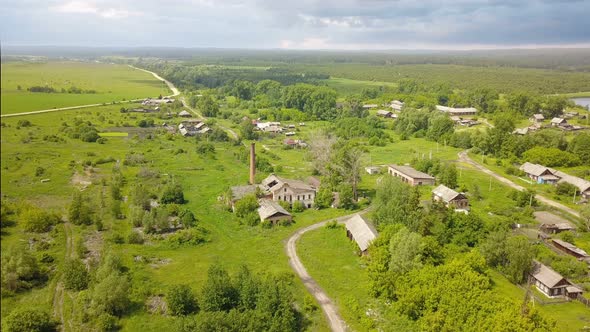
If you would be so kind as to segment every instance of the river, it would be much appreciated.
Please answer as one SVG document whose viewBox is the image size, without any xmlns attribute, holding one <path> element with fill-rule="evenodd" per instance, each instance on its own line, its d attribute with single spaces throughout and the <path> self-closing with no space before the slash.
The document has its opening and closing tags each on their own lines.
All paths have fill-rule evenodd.
<svg viewBox="0 0 590 332">
<path fill-rule="evenodd" d="M 571 98 L 570 100 L 574 101 L 577 105 L 579 105 L 583 107 L 588 107 L 590 104 L 590 97 L 584 97 L 580 98 Z"/>
</svg>

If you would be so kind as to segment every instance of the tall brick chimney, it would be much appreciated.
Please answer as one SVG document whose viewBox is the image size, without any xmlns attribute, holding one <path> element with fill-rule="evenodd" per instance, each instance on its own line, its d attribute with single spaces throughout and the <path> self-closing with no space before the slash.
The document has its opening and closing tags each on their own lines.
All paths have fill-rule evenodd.
<svg viewBox="0 0 590 332">
<path fill-rule="evenodd" d="M 256 165 L 255 160 L 256 156 L 255 155 L 255 143 L 253 142 L 250 147 L 250 184 L 253 185 L 255 184 L 255 169 Z"/>
</svg>

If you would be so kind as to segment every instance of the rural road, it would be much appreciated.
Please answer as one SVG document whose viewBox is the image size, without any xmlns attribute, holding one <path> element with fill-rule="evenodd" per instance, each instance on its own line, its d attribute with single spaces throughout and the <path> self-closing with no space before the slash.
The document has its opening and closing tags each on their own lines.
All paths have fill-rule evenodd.
<svg viewBox="0 0 590 332">
<path fill-rule="evenodd" d="M 523 192 L 525 188 L 521 186 L 516 184 L 510 180 L 506 178 L 501 176 L 478 163 L 474 161 L 468 156 L 467 151 L 463 151 L 458 154 L 460 160 L 469 164 L 473 166 L 479 170 L 491 176 L 510 187 Z M 543 196 L 537 194 L 535 197 L 537 200 L 547 205 L 554 207 L 570 214 L 580 219 L 580 214 L 576 211 L 562 204 L 556 202 Z"/>
<path fill-rule="evenodd" d="M 13 117 L 18 116 L 39 114 L 60 111 L 77 109 L 93 107 L 102 106 L 108 103 L 99 103 L 95 104 L 92 104 L 73 106 L 58 108 L 26 112 L 0 115 L 1 118 L 8 117 Z M 178 96 L 180 93 L 178 89 L 170 82 L 164 79 L 157 74 L 156 73 L 139 68 L 129 65 L 128 66 L 134 69 L 146 72 L 151 74 L 157 79 L 166 83 L 166 84 L 173 94 L 166 97 L 171 97 Z M 128 100 L 116 102 L 119 103 L 123 103 L 138 102 L 144 99 L 135 99 L 133 100 Z"/>
<path fill-rule="evenodd" d="M 315 297 L 328 320 L 331 330 L 335 332 L 343 332 L 347 330 L 345 323 L 339 314 L 336 306 L 315 280 L 311 277 L 297 255 L 296 248 L 296 243 L 301 237 L 306 232 L 320 228 L 329 222 L 334 220 L 341 224 L 355 214 L 364 212 L 365 210 L 356 213 L 316 223 L 296 231 L 288 240 L 285 247 L 286 253 L 289 258 L 289 264 L 294 271 L 302 281 L 309 292 Z"/>
</svg>

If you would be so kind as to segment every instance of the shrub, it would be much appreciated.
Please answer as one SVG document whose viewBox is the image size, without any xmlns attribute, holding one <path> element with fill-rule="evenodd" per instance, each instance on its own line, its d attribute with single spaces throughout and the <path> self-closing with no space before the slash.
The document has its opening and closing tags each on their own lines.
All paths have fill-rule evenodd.
<svg viewBox="0 0 590 332">
<path fill-rule="evenodd" d="M 99 315 L 96 320 L 95 322 L 95 326 L 98 331 L 103 332 L 115 331 L 118 329 L 117 322 L 117 317 L 114 316 L 107 313 L 102 313 L 104 314 Z"/>
<path fill-rule="evenodd" d="M 294 212 L 303 212 L 305 210 L 305 206 L 302 202 L 298 201 L 297 201 L 293 203 L 292 210 Z"/>
<path fill-rule="evenodd" d="M 215 152 L 215 148 L 213 144 L 205 142 L 199 142 L 196 149 L 196 152 L 202 155 Z"/>
<path fill-rule="evenodd" d="M 234 204 L 236 216 L 242 218 L 246 216 L 248 214 L 255 211 L 258 207 L 258 202 L 256 196 L 253 194 L 245 196 Z"/>
<path fill-rule="evenodd" d="M 166 297 L 167 301 L 167 305 L 170 313 L 175 316 L 187 315 L 192 313 L 198 310 L 198 305 L 189 285 L 176 285 L 172 286 Z"/>
<path fill-rule="evenodd" d="M 37 208 L 31 207 L 26 210 L 22 213 L 20 217 L 22 222 L 23 227 L 26 231 L 39 233 L 42 232 L 46 232 L 50 230 L 51 226 L 57 224 L 60 220 L 59 216 L 55 214 L 46 212 L 42 210 Z"/>
<path fill-rule="evenodd" d="M 25 289 L 29 289 L 45 281 L 47 276 L 45 270 L 39 267 L 37 260 L 25 247 L 14 247 L 4 256 L 4 249 L 1 262 L 2 290 L 15 291 Z"/>
<path fill-rule="evenodd" d="M 20 127 L 28 127 L 32 126 L 32 123 L 28 120 L 20 120 L 17 122 L 17 126 Z"/>
<path fill-rule="evenodd" d="M 190 246 L 194 245 L 198 245 L 207 242 L 203 230 L 198 228 L 188 228 L 190 229 L 185 229 L 177 232 L 168 238 L 167 241 L 172 247 L 177 247 L 186 245 Z"/>
<path fill-rule="evenodd" d="M 177 183 L 167 186 L 162 195 L 161 200 L 160 198 L 161 203 L 166 204 L 174 203 L 179 204 L 184 204 L 185 202 L 183 191 L 181 185 Z"/>
<path fill-rule="evenodd" d="M 142 235 L 139 232 L 133 231 L 128 235 L 127 242 L 130 244 L 142 244 L 144 243 L 144 239 Z"/>
<path fill-rule="evenodd" d="M 36 309 L 24 308 L 16 309 L 9 314 L 6 319 L 5 326 L 7 332 L 47 332 L 56 330 L 56 324 L 47 312 Z"/>
<path fill-rule="evenodd" d="M 87 288 L 89 279 L 89 275 L 84 264 L 78 260 L 69 260 L 65 262 L 64 267 L 63 273 L 64 287 L 70 290 L 79 291 Z"/>
<path fill-rule="evenodd" d="M 570 183 L 566 182 L 561 182 L 556 185 L 555 189 L 556 193 L 560 195 L 571 196 L 575 193 L 579 194 L 579 192 L 578 187 Z"/>
<path fill-rule="evenodd" d="M 38 177 L 43 175 L 45 172 L 45 168 L 44 168 L 40 166 L 36 168 L 35 175 L 36 176 Z"/>
<path fill-rule="evenodd" d="M 192 211 L 186 209 L 181 212 L 179 216 L 183 227 L 187 228 L 196 226 L 197 222 L 197 220 Z"/>
</svg>

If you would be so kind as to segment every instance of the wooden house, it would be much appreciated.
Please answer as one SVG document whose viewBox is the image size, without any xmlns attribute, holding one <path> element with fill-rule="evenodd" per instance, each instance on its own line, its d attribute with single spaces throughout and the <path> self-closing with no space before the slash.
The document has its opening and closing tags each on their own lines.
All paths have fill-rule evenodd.
<svg viewBox="0 0 590 332">
<path fill-rule="evenodd" d="M 362 255 L 366 254 L 369 247 L 372 241 L 378 236 L 378 232 L 371 223 L 358 214 L 356 214 L 345 222 L 345 226 L 347 233 L 347 237 L 351 240 L 356 242 Z"/>
<path fill-rule="evenodd" d="M 550 298 L 564 296 L 575 297 L 582 292 L 579 288 L 572 284 L 561 275 L 550 268 L 540 263 L 537 262 L 530 275 L 532 281 L 538 290 Z"/>
<path fill-rule="evenodd" d="M 540 123 L 544 121 L 545 119 L 543 115 L 544 114 L 533 114 L 529 120 L 532 122 L 536 123 Z"/>
<path fill-rule="evenodd" d="M 580 260 L 588 261 L 590 259 L 590 255 L 583 250 L 568 242 L 560 240 L 561 239 L 552 239 L 552 242 L 555 247 L 564 252 Z"/>
<path fill-rule="evenodd" d="M 577 229 L 565 219 L 549 212 L 543 211 L 537 211 L 533 213 L 536 220 L 541 223 L 539 229 L 543 232 L 547 234 L 555 234 L 566 231 L 571 231 Z"/>
<path fill-rule="evenodd" d="M 398 112 L 400 112 L 402 109 L 404 105 L 404 102 L 397 100 L 393 100 L 390 104 L 390 108 L 395 111 Z"/>
<path fill-rule="evenodd" d="M 269 222 L 273 224 L 276 224 L 282 221 L 292 222 L 292 215 L 287 211 L 277 202 L 267 199 L 262 199 L 258 201 L 260 206 L 258 209 L 259 216 L 262 222 Z"/>
<path fill-rule="evenodd" d="M 390 165 L 388 168 L 388 174 L 394 177 L 400 178 L 401 181 L 409 184 L 413 186 L 420 185 L 435 185 L 435 178 L 425 173 L 416 170 L 410 166 Z"/>
<path fill-rule="evenodd" d="M 392 118 L 393 114 L 391 111 L 383 110 L 378 110 L 376 114 L 379 117 L 388 118 Z"/>
<path fill-rule="evenodd" d="M 436 105 L 436 109 L 440 111 L 448 114 L 451 116 L 469 116 L 476 115 L 477 113 L 477 109 L 473 108 L 474 107 L 466 108 L 457 108 L 438 105 Z"/>
<path fill-rule="evenodd" d="M 567 124 L 567 120 L 563 118 L 560 118 L 556 117 L 552 119 L 550 123 L 551 123 L 551 126 L 555 127 L 559 127 L 563 126 Z"/>
<path fill-rule="evenodd" d="M 553 184 L 557 183 L 560 178 L 554 174 L 552 170 L 547 167 L 541 165 L 525 162 L 520 168 L 529 178 L 537 183 L 542 184 Z"/>
<path fill-rule="evenodd" d="M 448 207 L 453 207 L 459 210 L 469 210 L 469 203 L 468 199 L 465 195 L 445 186 L 441 184 L 432 191 L 433 196 L 433 200 L 442 202 Z"/>
</svg>

